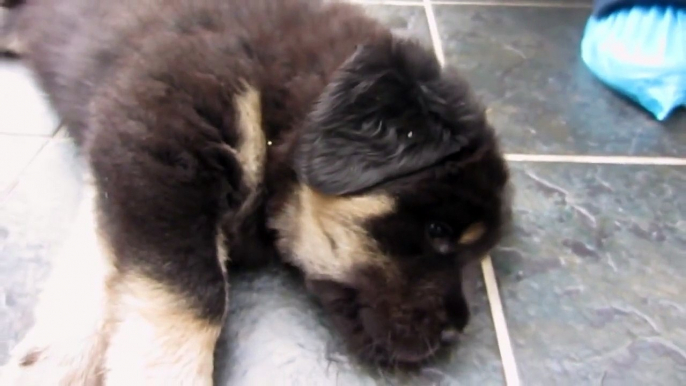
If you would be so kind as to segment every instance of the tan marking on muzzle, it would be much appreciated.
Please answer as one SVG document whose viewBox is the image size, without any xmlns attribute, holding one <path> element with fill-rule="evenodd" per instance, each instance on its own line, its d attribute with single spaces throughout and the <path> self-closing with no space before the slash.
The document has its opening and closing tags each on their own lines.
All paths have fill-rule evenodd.
<svg viewBox="0 0 686 386">
<path fill-rule="evenodd" d="M 473 243 L 483 236 L 485 232 L 485 228 L 484 224 L 479 222 L 480 223 L 475 223 L 468 227 L 462 234 L 458 242 L 460 244 L 464 245 Z"/>
</svg>

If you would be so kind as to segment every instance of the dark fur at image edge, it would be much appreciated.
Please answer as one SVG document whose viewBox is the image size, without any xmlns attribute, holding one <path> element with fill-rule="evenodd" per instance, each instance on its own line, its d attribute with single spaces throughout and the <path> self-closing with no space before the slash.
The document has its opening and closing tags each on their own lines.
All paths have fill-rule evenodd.
<svg viewBox="0 0 686 386">
<path fill-rule="evenodd" d="M 102 228 L 112 246 L 119 272 L 137 271 L 183 295 L 201 318 L 219 322 L 225 313 L 224 278 L 217 266 L 215 241 L 218 223 L 225 233 L 232 266 L 256 266 L 279 258 L 302 269 L 309 289 L 316 294 L 356 354 L 379 363 L 416 362 L 425 359 L 426 346 L 442 345 L 441 333 L 448 325 L 462 331 L 470 317 L 461 286 L 462 267 L 479 259 L 498 242 L 509 220 L 508 171 L 495 134 L 465 80 L 452 69 L 442 69 L 429 48 L 398 38 L 354 4 L 323 4 L 310 0 L 175 0 L 165 1 L 44 0 L 4 1 L 15 7 L 10 21 L 22 39 L 21 59 L 30 66 L 92 168 L 99 194 Z M 361 265 L 344 274 L 345 281 L 310 275 L 297 257 L 279 247 L 282 234 L 269 223 L 286 209 L 291 195 L 306 185 L 325 197 L 388 196 L 394 199 L 394 210 L 360 224 L 380 253 L 391 258 L 391 266 Z M 264 177 L 256 193 L 245 182 L 244 170 L 233 151 L 241 140 L 234 98 L 246 92 L 252 86 L 260 95 L 262 129 L 268 142 Z M 472 243 L 443 245 L 427 237 L 426 224 L 438 221 L 460 236 L 476 223 L 484 229 Z M 336 235 L 328 235 L 332 250 L 338 249 Z M 246 209 L 248 197 L 258 198 Z"/>
</svg>

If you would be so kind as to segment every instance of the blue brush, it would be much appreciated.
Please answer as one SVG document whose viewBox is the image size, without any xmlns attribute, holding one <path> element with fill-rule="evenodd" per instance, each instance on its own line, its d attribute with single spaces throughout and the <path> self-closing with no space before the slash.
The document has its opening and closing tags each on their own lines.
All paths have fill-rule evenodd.
<svg viewBox="0 0 686 386">
<path fill-rule="evenodd" d="M 634 100 L 654 115 L 657 120 L 665 120 L 671 112 L 680 106 L 686 106 L 686 1 L 673 0 L 667 4 L 658 4 L 654 1 L 634 1 L 632 6 L 625 6 L 629 1 L 596 0 L 594 13 L 587 23 L 581 45 L 581 56 L 587 67 L 603 82 L 612 88 Z"/>
</svg>

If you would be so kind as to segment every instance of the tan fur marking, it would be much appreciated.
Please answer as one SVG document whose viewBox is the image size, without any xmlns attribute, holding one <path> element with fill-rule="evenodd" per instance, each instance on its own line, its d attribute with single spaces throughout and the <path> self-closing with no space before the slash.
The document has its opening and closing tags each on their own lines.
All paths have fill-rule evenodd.
<svg viewBox="0 0 686 386">
<path fill-rule="evenodd" d="M 237 154 L 243 168 L 246 182 L 251 189 L 255 189 L 258 185 L 262 181 L 267 148 L 266 140 L 262 126 L 260 92 L 250 85 L 244 84 L 246 91 L 236 97 L 235 102 L 238 118 L 238 128 L 240 131 L 240 139 Z"/>
<path fill-rule="evenodd" d="M 244 216 L 248 215 L 253 208 L 262 182 L 267 153 L 267 146 L 261 119 L 261 104 L 259 91 L 246 83 L 242 83 L 245 90 L 242 94 L 237 95 L 235 99 L 235 106 L 237 113 L 237 127 L 240 137 L 237 149 L 226 148 L 239 160 L 242 167 L 244 182 L 249 189 L 250 193 L 234 218 L 240 219 Z M 216 242 L 218 253 L 218 260 L 225 278 L 227 278 L 226 265 L 230 258 L 226 243 L 226 239 L 220 224 L 217 230 Z"/>
<path fill-rule="evenodd" d="M 121 279 L 118 288 L 118 297 L 116 305 L 116 329 L 111 337 L 105 365 L 106 371 L 106 383 L 115 385 L 211 385 L 212 381 L 214 348 L 221 329 L 221 324 L 212 324 L 194 316 L 191 310 L 182 299 L 157 283 L 142 276 L 131 274 Z"/>
<path fill-rule="evenodd" d="M 483 223 L 474 223 L 463 232 L 458 242 L 458 243 L 463 245 L 472 243 L 476 241 L 482 237 L 485 232 L 485 227 Z"/>
<path fill-rule="evenodd" d="M 272 226 L 280 232 L 279 248 L 310 276 L 343 280 L 353 267 L 363 264 L 378 264 L 387 265 L 388 261 L 379 253 L 374 242 L 369 237 L 362 225 L 364 220 L 383 215 L 392 211 L 394 207 L 394 201 L 391 197 L 383 195 L 368 195 L 352 197 L 336 197 L 322 195 L 303 185 L 291 197 L 280 215 L 272 221 Z"/>
<path fill-rule="evenodd" d="M 229 276 L 226 268 L 226 264 L 229 258 L 229 252 L 226 243 L 226 238 L 220 226 L 219 228 L 218 226 L 216 240 L 217 255 L 217 259 L 225 279 Z"/>
<path fill-rule="evenodd" d="M 229 305 L 228 304 L 229 300 L 228 285 L 228 274 L 227 265 L 229 258 L 229 253 L 228 248 L 226 244 L 226 238 L 220 226 L 217 229 L 216 243 L 217 253 L 217 259 L 224 279 L 225 297 L 225 304 Z M 224 319 L 228 311 L 228 307 L 226 307 L 224 311 Z"/>
<path fill-rule="evenodd" d="M 212 385 L 214 347 L 221 329 L 221 324 L 213 325 L 196 318 L 182 300 L 154 282 L 142 277 L 130 275 L 122 277 L 113 269 L 111 249 L 97 231 L 95 206 L 93 202 L 95 191 L 90 185 L 71 236 L 57 259 L 36 311 L 36 324 L 13 352 L 10 362 L 0 370 L 0 385 L 27 386 L 31 385 L 84 386 L 118 385 Z M 224 236 L 218 236 L 218 259 L 223 260 L 223 251 L 219 242 Z"/>
</svg>

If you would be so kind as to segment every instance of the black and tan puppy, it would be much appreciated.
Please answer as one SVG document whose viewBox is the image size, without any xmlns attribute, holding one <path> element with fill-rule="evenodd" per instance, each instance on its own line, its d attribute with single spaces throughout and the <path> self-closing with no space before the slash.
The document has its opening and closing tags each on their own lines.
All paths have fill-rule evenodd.
<svg viewBox="0 0 686 386">
<path fill-rule="evenodd" d="M 10 7 L 5 32 L 14 36 L 19 55 L 33 70 L 82 151 L 92 176 L 91 194 L 66 253 L 70 292 L 58 299 L 59 286 L 47 287 L 35 326 L 16 351 L 8 372 L 18 384 L 201 385 L 211 384 L 213 349 L 227 312 L 227 273 L 234 264 L 255 264 L 274 255 L 302 270 L 308 287 L 330 313 L 354 352 L 375 363 L 418 363 L 430 357 L 468 323 L 468 310 L 461 287 L 461 268 L 496 245 L 508 216 L 508 172 L 494 133 L 464 80 L 451 69 L 442 69 L 429 49 L 395 36 L 355 6 L 302 0 L 28 0 Z"/>
</svg>

